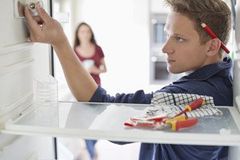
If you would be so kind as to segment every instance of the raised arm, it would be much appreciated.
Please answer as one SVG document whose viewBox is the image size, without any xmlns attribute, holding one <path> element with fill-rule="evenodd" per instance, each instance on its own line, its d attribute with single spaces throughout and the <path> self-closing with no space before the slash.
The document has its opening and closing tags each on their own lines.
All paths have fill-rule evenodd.
<svg viewBox="0 0 240 160">
<path fill-rule="evenodd" d="M 31 13 L 27 7 L 25 7 L 25 14 L 26 20 L 30 34 L 30 40 L 33 42 L 38 42 L 51 44 L 56 52 L 63 69 L 67 82 L 73 94 L 78 101 L 89 101 L 92 96 L 97 89 L 97 85 L 89 74 L 84 68 L 81 63 L 76 57 L 72 48 L 68 41 L 60 24 L 46 13 L 44 9 L 43 9 L 38 4 L 36 8 L 40 17 L 32 17 Z"/>
</svg>

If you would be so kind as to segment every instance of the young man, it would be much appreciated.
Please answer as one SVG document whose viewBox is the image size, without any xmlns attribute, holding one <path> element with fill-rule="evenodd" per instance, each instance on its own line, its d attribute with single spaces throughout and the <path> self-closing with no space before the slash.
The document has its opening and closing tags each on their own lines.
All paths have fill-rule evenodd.
<svg viewBox="0 0 240 160">
<path fill-rule="evenodd" d="M 172 73 L 179 73 L 186 72 L 187 75 L 156 92 L 181 93 L 189 93 L 203 95 L 212 96 L 216 105 L 231 106 L 233 97 L 232 88 L 232 79 L 230 74 L 231 64 L 231 60 L 226 58 L 222 60 L 221 42 L 226 43 L 227 41 L 231 24 L 230 11 L 227 5 L 221 0 L 203 0 L 199 1 L 189 0 L 165 0 L 169 4 L 172 10 L 168 16 L 165 28 L 168 36 L 167 40 L 162 50 L 167 56 L 168 70 Z M 46 12 L 38 6 L 37 7 L 42 24 L 40 27 L 30 14 L 28 9 L 24 9 L 30 33 L 30 39 L 34 42 L 39 42 L 50 43 L 55 50 L 61 63 L 70 88 L 76 98 L 80 101 L 126 103 L 142 103 L 146 104 L 151 102 L 153 94 L 145 94 L 144 91 L 140 90 L 132 94 L 119 94 L 114 97 L 107 94 L 103 88 L 97 86 L 91 77 L 83 67 L 76 57 L 59 23 L 48 16 Z M 141 144 L 139 159 L 144 160 L 198 160 L 219 160 L 227 159 L 228 155 L 228 148 L 220 146 L 205 146 L 183 145 L 159 144 Z M 212 39 L 204 30 L 201 26 L 202 22 L 206 24 L 215 32 L 218 37 Z"/>
</svg>

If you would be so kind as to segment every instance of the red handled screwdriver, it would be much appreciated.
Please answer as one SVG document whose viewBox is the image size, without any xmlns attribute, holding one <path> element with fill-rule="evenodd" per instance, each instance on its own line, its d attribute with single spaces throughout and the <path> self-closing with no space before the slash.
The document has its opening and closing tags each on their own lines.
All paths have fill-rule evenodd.
<svg viewBox="0 0 240 160">
<path fill-rule="evenodd" d="M 195 100 L 189 104 L 184 107 L 184 110 L 174 116 L 175 117 L 187 112 L 189 112 L 196 109 L 204 104 L 205 102 L 203 98 L 199 98 Z"/>
</svg>

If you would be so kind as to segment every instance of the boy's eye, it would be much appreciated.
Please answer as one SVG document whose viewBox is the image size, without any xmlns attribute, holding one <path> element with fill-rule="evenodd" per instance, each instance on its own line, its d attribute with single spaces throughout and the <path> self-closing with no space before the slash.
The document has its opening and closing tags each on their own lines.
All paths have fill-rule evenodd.
<svg viewBox="0 0 240 160">
<path fill-rule="evenodd" d="M 175 37 L 176 41 L 181 42 L 185 41 L 184 40 L 184 39 L 178 36 Z"/>
</svg>

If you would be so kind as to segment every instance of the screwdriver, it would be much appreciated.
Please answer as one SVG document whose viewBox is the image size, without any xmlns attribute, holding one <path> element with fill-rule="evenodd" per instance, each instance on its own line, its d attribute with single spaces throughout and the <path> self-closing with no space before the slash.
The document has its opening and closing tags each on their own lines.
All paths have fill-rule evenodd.
<svg viewBox="0 0 240 160">
<path fill-rule="evenodd" d="M 176 117 L 187 112 L 189 112 L 196 109 L 201 106 L 205 103 L 204 99 L 200 97 L 200 98 L 197 99 L 192 102 L 184 107 L 184 110 L 172 117 Z"/>
</svg>

